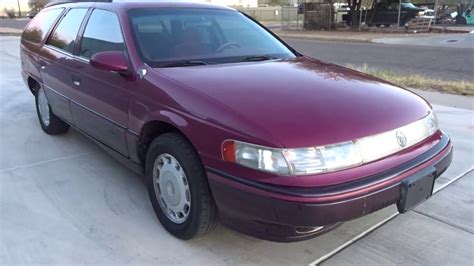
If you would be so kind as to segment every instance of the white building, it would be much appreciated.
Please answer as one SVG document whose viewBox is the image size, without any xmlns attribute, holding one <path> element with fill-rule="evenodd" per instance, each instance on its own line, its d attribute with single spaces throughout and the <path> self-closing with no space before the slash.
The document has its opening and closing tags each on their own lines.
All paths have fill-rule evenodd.
<svg viewBox="0 0 474 266">
<path fill-rule="evenodd" d="M 236 7 L 258 7 L 258 0 L 204 0 L 204 2 L 221 5 Z"/>
</svg>

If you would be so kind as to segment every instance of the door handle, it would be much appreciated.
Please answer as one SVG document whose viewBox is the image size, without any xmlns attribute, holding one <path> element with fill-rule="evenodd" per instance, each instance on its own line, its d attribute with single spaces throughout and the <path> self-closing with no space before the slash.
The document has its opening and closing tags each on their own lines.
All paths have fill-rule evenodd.
<svg viewBox="0 0 474 266">
<path fill-rule="evenodd" d="M 46 67 L 46 63 L 43 61 L 41 61 L 39 62 L 41 70 L 44 70 Z"/>
<path fill-rule="evenodd" d="M 81 77 L 77 75 L 73 74 L 72 75 L 72 80 L 74 85 L 76 86 L 80 86 L 81 84 Z"/>
</svg>

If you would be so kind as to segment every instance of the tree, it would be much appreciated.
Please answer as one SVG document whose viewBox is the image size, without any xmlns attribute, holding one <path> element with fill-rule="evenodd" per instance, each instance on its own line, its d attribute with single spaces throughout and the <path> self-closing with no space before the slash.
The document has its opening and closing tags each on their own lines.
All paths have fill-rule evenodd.
<svg viewBox="0 0 474 266">
<path fill-rule="evenodd" d="M 289 5 L 289 1 L 287 0 L 270 0 L 269 3 L 270 6 L 284 6 Z"/>
<path fill-rule="evenodd" d="M 28 3 L 32 11 L 37 11 L 37 12 L 44 8 L 44 6 L 50 1 L 48 0 L 29 0 L 29 3 Z"/>
<path fill-rule="evenodd" d="M 349 13 L 351 17 L 351 27 L 353 28 L 357 27 L 359 22 L 358 21 L 357 15 L 359 12 L 361 7 L 362 1 L 363 0 L 347 0 L 350 10 Z"/>
<path fill-rule="evenodd" d="M 21 18 L 22 17 L 21 13 L 20 0 L 17 0 L 18 9 L 18 13 L 19 15 L 17 16 Z"/>
<path fill-rule="evenodd" d="M 4 12 L 6 13 L 8 18 L 15 18 L 16 14 L 15 16 L 15 11 L 14 9 L 10 9 L 4 8 Z"/>
</svg>

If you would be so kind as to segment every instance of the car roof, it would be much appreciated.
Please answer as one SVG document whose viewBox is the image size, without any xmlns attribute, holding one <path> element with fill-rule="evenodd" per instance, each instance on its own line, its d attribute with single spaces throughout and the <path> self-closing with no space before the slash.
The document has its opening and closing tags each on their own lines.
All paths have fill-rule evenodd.
<svg viewBox="0 0 474 266">
<path fill-rule="evenodd" d="M 214 9 L 231 10 L 235 10 L 235 9 L 220 5 L 206 3 L 202 1 L 196 0 L 192 1 L 188 0 L 176 0 L 172 1 L 168 0 L 152 0 L 148 1 L 144 0 L 100 0 L 96 1 L 80 0 L 57 0 L 59 1 L 54 1 L 48 4 L 47 7 L 57 6 L 70 7 L 87 7 L 91 6 L 98 7 L 107 7 L 117 9 L 147 8 L 199 8 Z"/>
</svg>

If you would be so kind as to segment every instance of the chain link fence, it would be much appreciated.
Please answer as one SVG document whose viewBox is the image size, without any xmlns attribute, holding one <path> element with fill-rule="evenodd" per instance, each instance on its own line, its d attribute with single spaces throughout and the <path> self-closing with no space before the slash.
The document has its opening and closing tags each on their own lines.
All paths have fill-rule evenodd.
<svg viewBox="0 0 474 266">
<path fill-rule="evenodd" d="M 282 7 L 281 26 L 282 30 L 329 30 L 335 28 L 335 19 L 337 14 L 334 7 L 333 3 L 309 2 L 304 2 L 295 7 L 286 6 Z"/>
<path fill-rule="evenodd" d="M 301 9 L 297 7 L 286 6 L 282 6 L 284 7 L 281 7 L 281 26 L 282 30 L 300 30 L 304 29 L 304 14 L 302 14 Z"/>
<path fill-rule="evenodd" d="M 249 7 L 251 8 L 236 8 L 243 12 L 260 22 L 276 22 L 281 21 L 281 7 L 257 7 L 253 8 Z"/>
<path fill-rule="evenodd" d="M 331 30 L 334 26 L 334 20 L 335 14 L 334 7 L 332 3 L 305 3 L 304 8 L 304 28 L 308 30 Z"/>
</svg>

